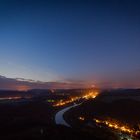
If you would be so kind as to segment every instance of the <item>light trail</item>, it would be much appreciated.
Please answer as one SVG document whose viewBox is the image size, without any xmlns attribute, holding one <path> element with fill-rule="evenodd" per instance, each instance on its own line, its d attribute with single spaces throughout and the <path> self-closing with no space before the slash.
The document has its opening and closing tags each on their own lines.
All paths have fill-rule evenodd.
<svg viewBox="0 0 140 140">
<path fill-rule="evenodd" d="M 120 123 L 114 122 L 107 120 L 106 120 L 92 119 L 96 122 L 96 124 L 103 126 L 101 125 L 104 125 L 110 128 L 123 132 L 133 135 L 139 135 L 140 133 L 140 131 L 138 130 L 134 130 L 136 129 L 131 128 L 126 125 Z"/>
</svg>

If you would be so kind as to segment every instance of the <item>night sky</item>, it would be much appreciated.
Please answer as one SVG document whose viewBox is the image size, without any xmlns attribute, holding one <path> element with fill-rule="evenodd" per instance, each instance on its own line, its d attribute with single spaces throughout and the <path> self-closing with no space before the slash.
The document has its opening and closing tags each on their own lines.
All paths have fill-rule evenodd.
<svg viewBox="0 0 140 140">
<path fill-rule="evenodd" d="M 139 0 L 82 0 L 25 0 L 1 0 L 0 3 L 0 75 L 10 78 L 21 78 L 37 80 L 48 82 L 80 82 L 91 83 L 101 87 L 140 87 L 140 4 Z"/>
</svg>

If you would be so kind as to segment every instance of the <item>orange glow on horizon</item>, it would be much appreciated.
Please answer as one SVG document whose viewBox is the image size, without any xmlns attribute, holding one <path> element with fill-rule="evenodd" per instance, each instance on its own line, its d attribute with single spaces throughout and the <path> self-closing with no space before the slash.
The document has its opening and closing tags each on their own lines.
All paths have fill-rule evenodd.
<svg viewBox="0 0 140 140">
<path fill-rule="evenodd" d="M 30 89 L 30 87 L 25 85 L 19 85 L 21 86 L 17 86 L 16 89 L 19 91 L 26 91 Z"/>
</svg>

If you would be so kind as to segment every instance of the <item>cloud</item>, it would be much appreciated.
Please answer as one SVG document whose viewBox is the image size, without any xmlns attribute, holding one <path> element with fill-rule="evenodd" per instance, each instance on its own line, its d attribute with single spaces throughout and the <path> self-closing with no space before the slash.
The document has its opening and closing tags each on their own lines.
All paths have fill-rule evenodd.
<svg viewBox="0 0 140 140">
<path fill-rule="evenodd" d="M 36 81 L 36 80 L 21 78 L 8 78 L 4 76 L 0 75 L 0 89 L 15 90 L 21 90 L 38 89 L 66 89 L 87 88 L 91 88 L 91 85 L 98 88 L 102 89 L 106 88 L 139 88 L 140 86 L 140 78 L 139 71 L 133 74 L 125 73 L 122 75 L 114 77 L 115 78 L 103 77 L 102 76 L 99 78 L 90 76 L 92 77 L 88 80 L 69 79 L 59 80 L 61 81 L 50 82 Z M 97 80 L 91 80 L 91 78 Z"/>
<path fill-rule="evenodd" d="M 18 78 L 9 78 L 2 76 L 0 76 L 0 89 L 15 90 L 22 90 L 37 89 L 62 89 L 77 88 L 84 88 L 87 86 L 82 83 L 77 82 L 76 84 L 76 82 L 72 83 L 71 81 L 71 83 L 67 82 L 47 82 L 35 81 L 30 79 Z"/>
</svg>

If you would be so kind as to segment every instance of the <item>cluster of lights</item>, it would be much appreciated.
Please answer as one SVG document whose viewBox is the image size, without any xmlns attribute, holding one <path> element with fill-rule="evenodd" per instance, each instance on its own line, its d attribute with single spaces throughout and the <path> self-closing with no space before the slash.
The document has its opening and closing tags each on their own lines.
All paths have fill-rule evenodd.
<svg viewBox="0 0 140 140">
<path fill-rule="evenodd" d="M 93 98 L 93 99 L 97 97 L 98 93 L 99 92 L 91 92 L 87 94 L 82 97 L 84 99 L 89 99 Z"/>
<path fill-rule="evenodd" d="M 19 96 L 15 96 L 13 97 L 8 97 L 0 98 L 0 100 L 17 100 L 22 98 Z"/>
<path fill-rule="evenodd" d="M 29 96 L 24 96 L 26 97 L 18 96 L 11 96 L 9 97 L 4 97 L 0 98 L 0 100 L 19 100 L 23 98 L 26 99 L 31 99 L 33 97 Z"/>
<path fill-rule="evenodd" d="M 83 117 L 79 117 L 79 120 L 84 121 L 86 119 Z"/>
<path fill-rule="evenodd" d="M 57 103 L 53 105 L 56 106 L 62 106 L 66 104 L 68 104 L 74 101 L 70 100 L 65 101 L 61 100 Z"/>
<path fill-rule="evenodd" d="M 134 129 L 131 129 L 127 126 L 119 124 L 115 122 L 107 121 L 100 120 L 98 119 L 94 119 L 94 121 L 98 124 L 103 124 L 110 128 L 118 130 L 122 132 L 128 133 L 131 134 L 136 135 L 140 134 L 140 131 L 137 130 L 136 132 Z"/>
<path fill-rule="evenodd" d="M 93 99 L 97 97 L 99 93 L 97 92 L 90 92 L 84 95 L 83 96 L 70 98 L 69 100 L 64 100 L 66 101 L 62 100 L 61 100 L 55 104 L 53 105 L 56 106 L 61 106 L 71 103 L 80 99 L 84 99 L 88 100 L 89 99 Z"/>
</svg>

